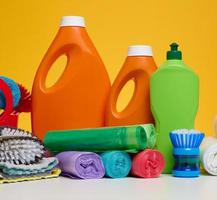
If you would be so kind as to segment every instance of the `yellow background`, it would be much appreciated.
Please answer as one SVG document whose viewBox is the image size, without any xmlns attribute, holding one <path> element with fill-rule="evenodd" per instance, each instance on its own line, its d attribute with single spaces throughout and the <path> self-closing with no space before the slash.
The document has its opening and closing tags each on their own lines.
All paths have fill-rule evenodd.
<svg viewBox="0 0 217 200">
<path fill-rule="evenodd" d="M 1 0 L 0 5 L 0 74 L 9 77 L 26 86 L 30 89 L 38 66 L 43 56 L 57 32 L 60 19 L 62 15 L 80 15 L 85 17 L 88 31 L 90 36 L 95 44 L 105 63 L 111 79 L 113 81 L 121 67 L 126 55 L 128 45 L 137 44 L 150 44 L 153 48 L 155 60 L 158 66 L 165 60 L 165 54 L 168 49 L 168 45 L 174 41 L 178 42 L 183 53 L 184 61 L 195 70 L 200 77 L 200 107 L 196 122 L 196 128 L 204 131 L 208 134 L 213 134 L 213 119 L 217 112 L 217 11 L 217 0 L 211 0 L 202 1 L 198 0 L 184 0 L 180 1 L 168 0 L 138 0 L 134 1 L 130 0 L 15 0 L 11 1 Z M 22 115 L 20 119 L 20 127 L 30 129 L 30 120 L 29 115 Z M 122 106 L 126 103 L 127 99 L 130 94 L 124 93 L 124 97 L 121 101 Z M 54 72 L 50 78 L 54 78 L 55 74 Z"/>
</svg>

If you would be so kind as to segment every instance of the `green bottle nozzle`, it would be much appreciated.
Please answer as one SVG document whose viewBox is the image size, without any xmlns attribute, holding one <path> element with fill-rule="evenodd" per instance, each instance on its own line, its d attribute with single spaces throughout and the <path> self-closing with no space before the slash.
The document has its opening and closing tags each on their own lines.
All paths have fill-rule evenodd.
<svg viewBox="0 0 217 200">
<path fill-rule="evenodd" d="M 172 43 L 170 46 L 172 51 L 177 51 L 178 50 L 178 46 L 180 46 L 176 43 Z"/>
<path fill-rule="evenodd" d="M 181 60 L 182 58 L 182 52 L 180 51 L 178 51 L 178 46 L 180 46 L 176 43 L 172 43 L 171 45 L 170 43 L 170 51 L 167 51 L 167 60 L 173 60 L 171 59 Z"/>
</svg>

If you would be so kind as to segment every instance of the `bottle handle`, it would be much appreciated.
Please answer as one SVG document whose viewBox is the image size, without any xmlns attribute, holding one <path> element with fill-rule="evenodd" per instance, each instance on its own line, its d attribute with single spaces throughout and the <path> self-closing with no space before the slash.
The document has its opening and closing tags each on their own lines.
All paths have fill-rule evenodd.
<svg viewBox="0 0 217 200">
<path fill-rule="evenodd" d="M 110 95 L 114 97 L 111 100 L 111 109 L 113 114 L 117 117 L 121 117 L 130 115 L 131 113 L 135 111 L 135 109 L 133 109 L 135 106 L 139 101 L 141 99 L 139 94 L 142 89 L 140 81 L 141 80 L 140 76 L 145 73 L 141 70 L 134 70 L 125 75 L 121 80 L 118 86 L 113 92 L 114 93 Z M 128 81 L 129 81 L 132 80 L 134 81 L 135 85 L 132 98 L 130 100 L 127 106 L 120 112 L 117 111 L 117 101 L 121 91 Z"/>
<path fill-rule="evenodd" d="M 41 63 L 38 71 L 37 74 L 38 81 L 41 89 L 43 89 L 43 91 L 48 91 L 55 87 L 55 88 L 58 87 L 59 83 L 63 81 L 66 75 L 66 71 L 69 65 L 70 61 L 70 56 L 72 49 L 73 49 L 78 46 L 75 44 L 64 44 L 60 46 L 60 45 L 53 44 L 49 50 L 48 50 L 43 59 Z M 62 55 L 66 55 L 67 59 L 66 65 L 64 70 L 56 82 L 51 87 L 47 88 L 45 82 L 46 84 L 46 79 L 49 71 L 57 59 Z"/>
</svg>

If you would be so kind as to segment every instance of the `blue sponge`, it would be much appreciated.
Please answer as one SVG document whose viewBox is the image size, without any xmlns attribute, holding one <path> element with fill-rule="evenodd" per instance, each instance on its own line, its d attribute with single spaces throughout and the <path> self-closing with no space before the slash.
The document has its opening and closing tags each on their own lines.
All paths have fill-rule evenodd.
<svg viewBox="0 0 217 200">
<path fill-rule="evenodd" d="M 13 104 L 14 108 L 17 106 L 21 97 L 21 95 L 19 87 L 17 83 L 11 79 L 10 79 L 6 77 L 0 76 L 0 80 L 1 79 L 7 83 L 10 88 L 12 92 L 13 98 Z M 4 95 L 2 91 L 0 91 L 0 108 L 3 109 L 5 108 L 6 104 Z"/>
</svg>

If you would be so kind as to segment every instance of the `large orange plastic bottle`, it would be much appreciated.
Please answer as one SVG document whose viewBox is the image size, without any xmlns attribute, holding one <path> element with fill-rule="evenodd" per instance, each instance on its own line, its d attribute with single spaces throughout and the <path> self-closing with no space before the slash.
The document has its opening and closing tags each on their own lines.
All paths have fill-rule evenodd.
<svg viewBox="0 0 217 200">
<path fill-rule="evenodd" d="M 150 108 L 149 81 L 149 79 L 152 73 L 157 69 L 156 65 L 152 56 L 152 50 L 150 46 L 144 45 L 137 45 L 133 46 L 130 46 L 128 50 L 128 55 L 122 68 L 112 86 L 111 90 L 106 109 L 106 125 L 111 126 L 128 125 L 135 124 L 154 123 L 154 121 Z M 129 80 L 134 80 L 135 84 L 135 90 L 133 96 L 128 105 L 123 111 L 119 112 L 117 110 L 116 105 L 118 97 L 121 91 L 124 86 Z"/>
<path fill-rule="evenodd" d="M 101 127 L 105 125 L 104 119 L 106 99 L 110 90 L 110 83 L 109 78 L 103 63 L 86 31 L 85 27 L 84 18 L 77 16 L 66 16 L 62 18 L 60 28 L 53 42 L 44 57 L 39 67 L 34 80 L 32 92 L 32 128 L 34 133 L 42 140 L 47 131 L 52 130 L 58 130 L 80 128 Z M 55 84 L 49 88 L 46 87 L 45 83 L 48 72 L 52 65 L 61 55 L 67 55 L 67 63 L 63 73 Z"/>
</svg>

